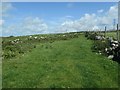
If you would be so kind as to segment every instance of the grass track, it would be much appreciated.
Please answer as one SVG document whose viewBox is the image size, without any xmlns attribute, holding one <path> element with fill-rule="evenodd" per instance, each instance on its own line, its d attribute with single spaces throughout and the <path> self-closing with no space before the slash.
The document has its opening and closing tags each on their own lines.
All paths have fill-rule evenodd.
<svg viewBox="0 0 120 90">
<path fill-rule="evenodd" d="M 114 88 L 118 87 L 118 65 L 115 61 L 109 60 L 105 57 L 101 55 L 98 55 L 93 52 L 91 52 L 91 49 L 92 41 L 88 40 L 81 35 L 79 38 L 75 38 L 70 40 L 62 41 L 56 41 L 52 43 L 41 43 L 37 45 L 37 48 L 33 49 L 33 51 L 28 53 L 23 56 L 20 56 L 16 58 L 9 60 L 4 60 L 3 63 L 3 88 L 11 87 L 13 88 L 17 87 L 18 88 L 26 88 L 30 87 L 31 88 L 36 88 L 34 87 L 41 88 L 45 87 L 48 88 L 67 88 L 71 87 L 78 88 Z"/>
</svg>

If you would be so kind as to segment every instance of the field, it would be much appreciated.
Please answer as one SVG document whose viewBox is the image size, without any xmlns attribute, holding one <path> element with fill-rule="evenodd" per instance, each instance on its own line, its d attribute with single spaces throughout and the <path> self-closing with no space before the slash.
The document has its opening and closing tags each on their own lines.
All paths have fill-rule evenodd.
<svg viewBox="0 0 120 90">
<path fill-rule="evenodd" d="M 117 33 L 115 32 L 108 32 L 107 31 L 106 36 L 117 38 Z M 120 34 L 120 30 L 119 33 Z M 119 36 L 120 39 L 120 35 Z"/>
<path fill-rule="evenodd" d="M 38 42 L 38 41 L 34 42 L 28 41 L 30 42 L 25 42 L 23 46 L 22 44 L 20 45 L 24 48 L 21 50 L 26 51 L 26 52 L 18 54 L 17 55 L 16 57 L 10 58 L 4 58 L 2 62 L 3 76 L 2 75 L 3 84 L 3 88 L 118 88 L 118 65 L 120 65 L 116 62 L 111 60 L 104 56 L 91 51 L 91 47 L 93 43 L 93 41 L 89 40 L 86 39 L 83 34 L 76 34 L 79 36 L 65 40 L 64 38 L 60 40 L 54 39 L 55 40 L 42 41 Z M 9 38 L 2 38 L 5 40 L 12 40 L 18 37 L 11 37 Z M 26 47 L 33 47 L 29 45 L 35 45 L 35 47 L 30 49 Z M 19 37 L 19 38 L 23 40 L 27 37 Z M 47 36 L 55 37 L 55 35 L 49 35 Z"/>
</svg>

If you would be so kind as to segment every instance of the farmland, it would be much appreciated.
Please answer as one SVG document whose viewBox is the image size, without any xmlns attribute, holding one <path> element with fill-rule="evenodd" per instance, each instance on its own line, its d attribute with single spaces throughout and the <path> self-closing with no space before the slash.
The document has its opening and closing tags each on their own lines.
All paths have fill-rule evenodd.
<svg viewBox="0 0 120 90">
<path fill-rule="evenodd" d="M 109 59 L 105 56 L 91 51 L 91 48 L 93 44 L 93 41 L 86 38 L 85 38 L 83 33 L 65 33 L 67 34 L 36 35 L 32 35 L 31 37 L 38 37 L 37 38 L 31 39 L 30 40 L 30 36 L 13 37 L 3 38 L 3 59 L 2 64 L 3 74 L 2 78 L 3 82 L 3 88 L 118 88 L 118 63 L 114 61 Z M 13 42 L 16 44 L 13 44 L 10 42 L 17 39 L 20 42 Z M 46 37 L 45 39 L 41 38 L 39 37 Z"/>
</svg>

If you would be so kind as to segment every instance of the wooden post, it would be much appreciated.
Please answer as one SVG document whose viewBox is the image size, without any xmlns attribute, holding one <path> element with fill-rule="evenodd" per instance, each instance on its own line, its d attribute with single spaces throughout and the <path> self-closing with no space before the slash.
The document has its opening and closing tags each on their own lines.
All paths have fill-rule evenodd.
<svg viewBox="0 0 120 90">
<path fill-rule="evenodd" d="M 117 39 L 119 42 L 119 28 L 117 23 L 117 30 L 116 31 Z"/>
</svg>

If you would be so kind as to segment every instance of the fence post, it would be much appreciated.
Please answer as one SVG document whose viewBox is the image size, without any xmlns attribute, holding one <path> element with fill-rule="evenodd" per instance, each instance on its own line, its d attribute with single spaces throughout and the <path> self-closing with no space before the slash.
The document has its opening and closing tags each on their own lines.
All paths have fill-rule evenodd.
<svg viewBox="0 0 120 90">
<path fill-rule="evenodd" d="M 118 42 L 119 40 L 119 32 L 118 23 L 117 25 L 117 32 L 116 30 L 117 37 Z"/>
</svg>

